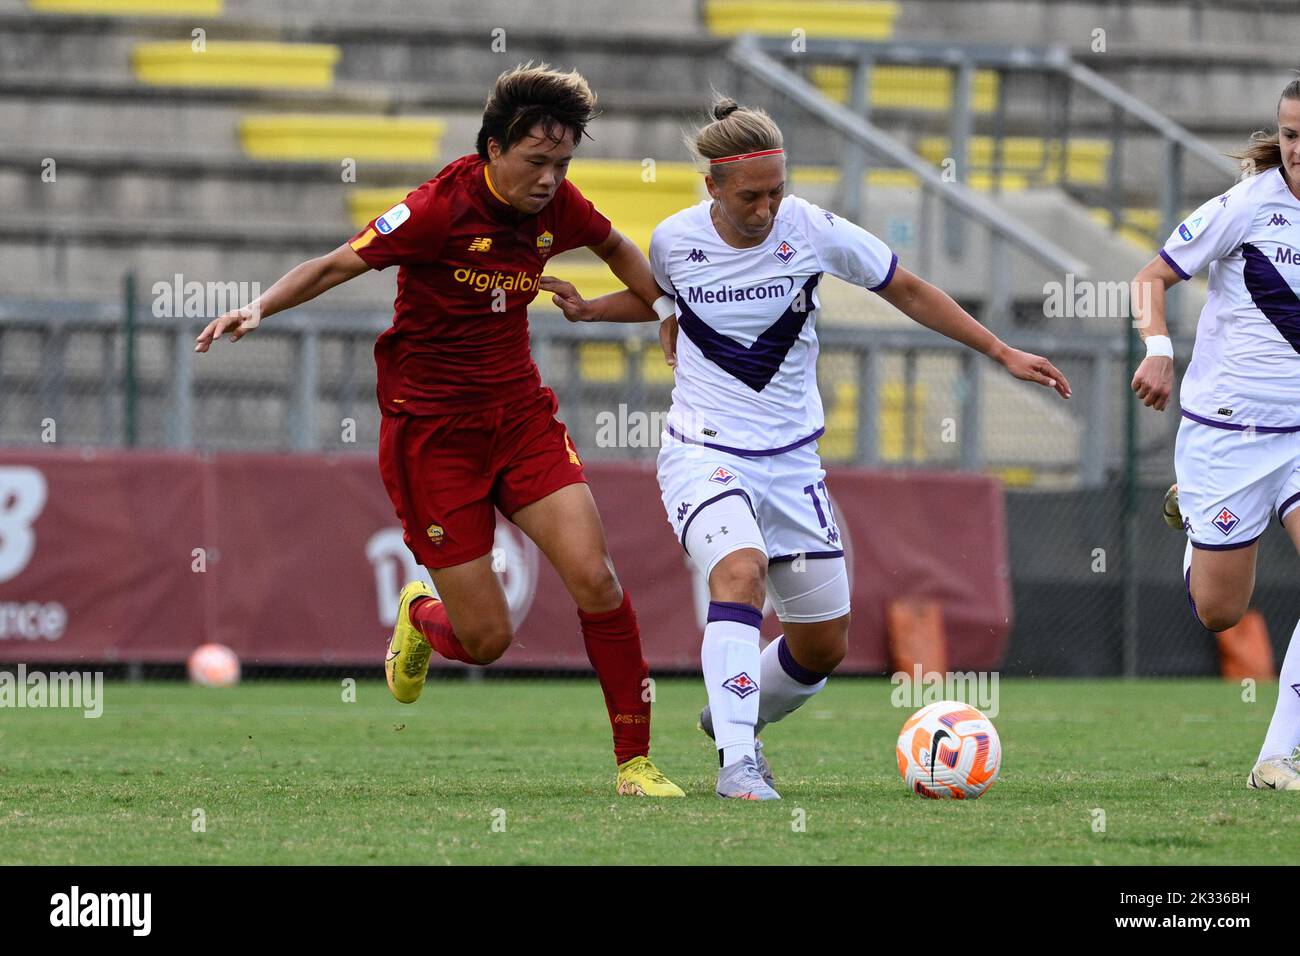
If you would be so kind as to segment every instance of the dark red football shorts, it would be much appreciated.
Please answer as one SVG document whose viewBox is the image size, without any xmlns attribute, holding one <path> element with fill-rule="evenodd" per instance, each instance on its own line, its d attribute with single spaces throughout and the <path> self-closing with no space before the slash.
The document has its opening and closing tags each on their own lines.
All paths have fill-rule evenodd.
<svg viewBox="0 0 1300 956">
<path fill-rule="evenodd" d="M 495 507 L 509 518 L 520 509 L 571 483 L 586 482 L 581 462 L 564 425 L 554 417 L 559 404 L 551 389 L 544 387 L 525 399 L 483 410 L 440 416 L 382 415 L 378 455 L 382 479 L 403 527 L 405 543 L 423 566 L 444 569 L 491 553 L 495 528 Z"/>
</svg>

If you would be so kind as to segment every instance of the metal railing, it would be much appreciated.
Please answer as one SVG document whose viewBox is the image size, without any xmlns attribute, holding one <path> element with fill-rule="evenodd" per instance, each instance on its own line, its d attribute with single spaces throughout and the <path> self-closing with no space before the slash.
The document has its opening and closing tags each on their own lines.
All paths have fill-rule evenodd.
<svg viewBox="0 0 1300 956">
<path fill-rule="evenodd" d="M 193 341 L 206 319 L 158 317 L 138 307 L 131 323 L 122 308 L 101 304 L 0 301 L 0 443 L 7 445 L 86 445 L 327 452 L 372 451 L 379 433 L 371 350 L 376 336 L 392 322 L 388 311 L 358 312 L 303 307 L 272 317 L 240 343 L 218 342 L 206 356 L 193 353 Z M 830 461 L 880 467 L 1019 470 L 1054 487 L 1098 487 L 1119 468 L 1124 454 L 1118 405 L 1128 397 L 1116 375 L 1127 362 L 1123 340 L 1089 334 L 1017 334 L 1015 345 L 1050 356 L 1074 381 L 1075 398 L 1067 404 L 1040 387 L 996 379 L 1003 371 L 964 346 L 920 327 L 872 328 L 821 323 L 819 377 L 829 425 L 822 454 Z M 600 423 L 623 410 L 652 418 L 670 405 L 671 375 L 650 367 L 661 361 L 656 331 L 651 325 L 568 324 L 547 307 L 533 314 L 533 349 L 544 379 L 561 396 L 561 413 L 587 458 L 654 458 L 659 429 L 640 442 L 602 441 Z M 618 370 L 604 375 L 591 346 L 614 345 Z"/>
<path fill-rule="evenodd" d="M 788 39 L 741 37 L 730 50 L 734 66 L 785 95 L 843 137 L 839 206 L 852 219 L 864 208 L 863 175 L 869 157 L 888 166 L 905 169 L 918 176 L 926 195 L 936 195 L 949 211 L 944 227 L 946 250 L 954 257 L 962 255 L 968 218 L 988 226 L 995 248 L 993 263 L 1005 262 L 1000 245 L 1007 241 L 1058 274 L 1085 275 L 1086 269 L 1075 258 L 1015 221 L 1003 208 L 955 182 L 941 181 L 931 163 L 873 123 L 872 87 L 878 66 L 932 67 L 948 72 L 951 106 L 939 115 L 920 119 L 947 132 L 949 156 L 958 170 L 969 170 L 969 146 L 977 130 L 984 130 L 992 141 L 988 188 L 993 195 L 1000 193 L 1006 168 L 1005 147 L 1009 131 L 1016 123 L 1054 148 L 1043 151 L 1043 180 L 1086 202 L 1105 204 L 1110 229 L 1135 228 L 1126 211 L 1129 200 L 1154 200 L 1160 222 L 1140 228 L 1156 245 L 1174 229 L 1184 213 L 1239 178 L 1238 164 L 1176 122 L 1070 56 L 1064 46 L 999 45 L 936 41 L 896 41 L 806 40 L 795 50 Z M 1105 184 L 1082 186 L 1069 182 L 1070 143 L 1081 129 L 1092 129 L 1110 144 Z M 846 105 L 836 103 L 801 75 L 827 64 L 849 69 Z M 1156 171 L 1135 175 L 1124 164 L 1126 147 L 1137 146 L 1139 136 L 1151 139 L 1158 155 L 1131 164 Z M 975 109 L 976 71 L 995 73 L 995 98 L 990 108 Z M 989 276 L 991 301 L 1005 301 L 1006 270 L 994 268 Z M 1020 116 L 1013 115 L 1008 90 L 1014 77 L 1034 81 L 1021 89 Z M 1173 289 L 1168 304 L 1171 321 L 1186 320 L 1178 288 Z M 1188 161 L 1196 162 L 1202 196 L 1189 193 Z"/>
</svg>

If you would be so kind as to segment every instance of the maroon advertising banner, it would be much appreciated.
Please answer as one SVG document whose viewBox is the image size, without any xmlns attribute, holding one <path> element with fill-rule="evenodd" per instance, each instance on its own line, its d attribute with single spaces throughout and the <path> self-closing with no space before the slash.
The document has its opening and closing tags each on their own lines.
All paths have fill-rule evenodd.
<svg viewBox="0 0 1300 956">
<path fill-rule="evenodd" d="M 371 456 L 340 456 L 0 450 L 0 662 L 182 662 L 199 643 L 215 642 L 231 646 L 245 664 L 381 666 L 402 583 L 427 574 L 408 551 Z M 852 585 L 853 616 L 845 672 L 882 673 L 889 670 L 884 611 L 897 598 L 931 598 L 941 603 L 953 670 L 994 670 L 1001 662 L 1012 620 L 1002 491 L 996 480 L 979 475 L 830 468 L 828 482 L 843 537 Z M 591 463 L 586 468 L 620 579 L 633 598 L 651 667 L 696 670 L 708 594 L 665 519 L 652 463 Z M 497 666 L 525 668 L 588 668 L 575 608 L 555 572 L 515 527 L 499 516 L 496 544 L 500 575 L 516 625 L 517 640 Z M 769 607 L 763 635 L 781 632 Z"/>
</svg>

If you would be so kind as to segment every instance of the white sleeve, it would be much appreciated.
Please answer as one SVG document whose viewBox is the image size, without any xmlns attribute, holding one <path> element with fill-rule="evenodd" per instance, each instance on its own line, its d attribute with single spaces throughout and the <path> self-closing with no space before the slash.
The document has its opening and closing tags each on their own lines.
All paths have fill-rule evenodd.
<svg viewBox="0 0 1300 956">
<path fill-rule="evenodd" d="M 837 277 L 875 292 L 883 290 L 893 278 L 897 267 L 898 258 L 884 242 L 871 233 L 852 222 L 809 203 L 805 203 L 805 224 L 811 239 L 815 242 L 823 270 Z"/>
<path fill-rule="evenodd" d="M 1247 236 L 1253 217 L 1254 207 L 1239 191 L 1215 198 L 1202 205 L 1174 230 L 1160 251 L 1160 255 L 1183 280 L 1189 279 L 1214 261 L 1226 257 L 1238 249 Z"/>
<path fill-rule="evenodd" d="M 649 259 L 655 281 L 666 294 L 676 296 L 675 287 L 669 276 L 669 257 L 675 236 L 674 231 L 665 223 L 660 223 L 653 231 L 650 246 Z"/>
</svg>

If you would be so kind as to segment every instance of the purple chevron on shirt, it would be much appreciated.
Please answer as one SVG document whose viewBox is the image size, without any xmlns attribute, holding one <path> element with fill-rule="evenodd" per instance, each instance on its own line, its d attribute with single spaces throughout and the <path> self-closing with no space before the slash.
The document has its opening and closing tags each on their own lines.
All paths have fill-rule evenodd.
<svg viewBox="0 0 1300 956">
<path fill-rule="evenodd" d="M 813 310 L 812 297 L 821 276 L 820 272 L 809 277 L 782 314 L 749 346 L 745 346 L 710 326 L 691 310 L 681 295 L 677 296 L 678 326 L 707 358 L 756 392 L 761 392 L 775 375 L 799 336 L 809 313 Z"/>
</svg>

